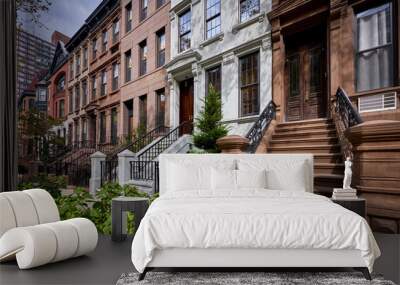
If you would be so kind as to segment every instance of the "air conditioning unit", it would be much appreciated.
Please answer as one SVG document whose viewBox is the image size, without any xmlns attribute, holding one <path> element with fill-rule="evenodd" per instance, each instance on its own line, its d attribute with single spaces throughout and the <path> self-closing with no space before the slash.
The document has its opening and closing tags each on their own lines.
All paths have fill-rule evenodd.
<svg viewBox="0 0 400 285">
<path fill-rule="evenodd" d="M 386 93 L 382 93 L 382 94 L 362 96 L 358 98 L 358 109 L 360 113 L 366 112 L 370 112 L 387 110 L 396 109 L 397 105 L 397 96 L 396 92 L 390 92 Z"/>
</svg>

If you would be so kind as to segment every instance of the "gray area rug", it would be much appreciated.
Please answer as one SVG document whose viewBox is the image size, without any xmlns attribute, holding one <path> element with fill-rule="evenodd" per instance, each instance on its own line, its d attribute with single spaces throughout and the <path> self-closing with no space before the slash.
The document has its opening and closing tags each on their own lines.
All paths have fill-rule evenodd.
<svg viewBox="0 0 400 285">
<path fill-rule="evenodd" d="M 372 275 L 373 281 L 366 280 L 360 272 L 320 272 L 316 273 L 310 272 L 281 272 L 277 273 L 273 272 L 148 272 L 144 280 L 138 282 L 138 273 L 134 273 L 122 274 L 116 285 L 132 285 L 141 284 L 139 285 L 154 284 L 161 285 L 166 284 L 177 285 L 192 284 L 235 285 L 251 284 L 284 285 L 310 284 L 339 285 L 356 285 L 360 284 L 377 285 L 395 285 L 395 283 L 383 279 L 383 277 L 378 275 Z"/>
</svg>

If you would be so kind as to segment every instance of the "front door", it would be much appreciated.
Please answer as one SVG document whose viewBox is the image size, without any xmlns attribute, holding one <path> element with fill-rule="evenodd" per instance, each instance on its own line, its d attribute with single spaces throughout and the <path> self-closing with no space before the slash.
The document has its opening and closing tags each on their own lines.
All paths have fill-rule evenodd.
<svg viewBox="0 0 400 285">
<path fill-rule="evenodd" d="M 287 89 L 286 93 L 287 99 L 287 113 L 286 117 L 287 121 L 305 120 L 326 117 L 327 101 L 326 84 L 326 61 L 324 45 L 325 37 L 316 31 L 313 30 L 298 34 L 295 38 L 288 40 L 286 63 L 285 78 Z"/>
<path fill-rule="evenodd" d="M 181 125 L 184 122 L 191 121 L 193 120 L 194 108 L 194 104 L 193 83 L 193 78 L 181 81 L 179 86 L 180 90 L 180 114 L 179 116 Z M 191 128 L 186 128 L 186 127 L 181 131 L 184 133 L 189 133 L 191 130 Z"/>
</svg>

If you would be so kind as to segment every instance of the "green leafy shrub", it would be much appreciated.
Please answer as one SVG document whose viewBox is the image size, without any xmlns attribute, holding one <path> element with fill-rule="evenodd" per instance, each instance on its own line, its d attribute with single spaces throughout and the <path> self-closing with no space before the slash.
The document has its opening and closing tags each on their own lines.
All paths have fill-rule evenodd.
<svg viewBox="0 0 400 285">
<path fill-rule="evenodd" d="M 219 138 L 227 135 L 228 131 L 227 127 L 221 123 L 222 116 L 221 107 L 222 109 L 222 104 L 219 92 L 210 84 L 208 94 L 203 101 L 203 106 L 196 120 L 196 126 L 198 130 L 193 136 L 194 143 L 196 147 L 206 150 L 208 152 L 218 152 L 218 149 L 216 145 L 216 140 Z"/>
<path fill-rule="evenodd" d="M 147 194 L 139 191 L 135 186 L 127 185 L 122 186 L 117 183 L 107 183 L 101 187 L 94 197 L 83 188 L 76 188 L 73 194 L 66 196 L 60 197 L 57 201 L 60 213 L 61 219 L 68 219 L 76 217 L 85 217 L 91 220 L 96 226 L 99 232 L 105 234 L 111 234 L 112 221 L 111 220 L 111 207 L 112 199 L 121 195 L 132 197 L 143 197 L 150 198 L 151 202 L 159 195 L 157 194 L 151 197 Z M 133 234 L 135 230 L 134 223 L 134 215 L 128 211 L 127 218 L 128 234 Z"/>
<path fill-rule="evenodd" d="M 17 185 L 18 190 L 23 190 L 35 188 L 39 188 L 47 190 L 52 196 L 55 200 L 56 199 L 61 196 L 61 190 L 62 188 L 66 188 L 67 184 L 67 181 L 65 176 L 58 176 L 43 174 L 39 174 L 39 175 L 32 177 L 31 181 L 21 183 Z"/>
</svg>

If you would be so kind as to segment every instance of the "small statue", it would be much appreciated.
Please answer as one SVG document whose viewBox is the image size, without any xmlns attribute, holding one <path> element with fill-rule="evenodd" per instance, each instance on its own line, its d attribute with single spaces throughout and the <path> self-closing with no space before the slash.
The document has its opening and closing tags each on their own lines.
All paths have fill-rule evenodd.
<svg viewBox="0 0 400 285">
<path fill-rule="evenodd" d="M 352 162 L 350 159 L 350 157 L 347 157 L 345 163 L 344 179 L 343 182 L 343 189 L 347 189 L 348 190 L 353 189 L 351 188 L 352 170 Z"/>
</svg>

